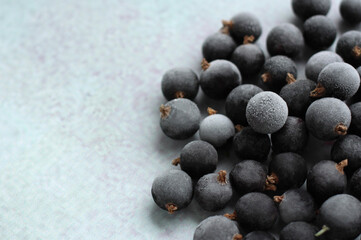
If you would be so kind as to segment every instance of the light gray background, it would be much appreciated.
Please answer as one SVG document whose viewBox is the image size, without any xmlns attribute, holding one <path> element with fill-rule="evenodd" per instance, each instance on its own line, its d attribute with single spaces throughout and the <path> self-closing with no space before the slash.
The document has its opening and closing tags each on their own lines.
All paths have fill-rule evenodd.
<svg viewBox="0 0 361 240">
<path fill-rule="evenodd" d="M 165 102 L 160 90 L 160 80 L 163 73 L 170 68 L 179 66 L 190 67 L 199 73 L 201 57 L 201 45 L 206 36 L 218 30 L 222 19 L 228 19 L 238 12 L 249 11 L 258 16 L 262 23 L 263 33 L 258 43 L 265 51 L 265 38 L 271 28 L 283 22 L 301 23 L 294 17 L 288 0 L 261 0 L 257 1 L 233 0 L 190 1 L 160 0 L 79 0 L 0 0 L 0 7 L 0 177 L 0 239 L 191 239 L 195 228 L 200 221 L 211 214 L 204 211 L 193 201 L 189 208 L 171 216 L 154 204 L 150 193 L 151 183 L 158 174 L 172 168 L 170 162 L 188 141 L 174 141 L 164 136 L 159 127 L 159 105 Z M 329 145 L 315 141 L 322 150 L 307 150 L 306 155 L 315 161 L 329 158 Z M 230 169 L 237 161 L 227 147 L 220 151 L 220 168 Z M 223 104 L 206 98 L 200 93 L 196 100 L 204 114 L 207 106 L 212 106 L 224 113 Z M 342 23 L 338 10 L 339 1 L 334 1 L 329 15 L 334 23 L 344 32 L 350 28 Z M 298 59 L 300 77 L 304 76 L 303 58 Z M 218 214 L 232 211 L 232 205 Z M 312 52 L 306 51 L 305 57 L 311 56 Z"/>
</svg>

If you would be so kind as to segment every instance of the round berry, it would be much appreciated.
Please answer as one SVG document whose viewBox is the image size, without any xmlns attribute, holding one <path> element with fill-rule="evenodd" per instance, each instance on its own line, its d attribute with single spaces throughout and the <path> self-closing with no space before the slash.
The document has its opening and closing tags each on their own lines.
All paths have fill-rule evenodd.
<svg viewBox="0 0 361 240">
<path fill-rule="evenodd" d="M 303 20 L 305 20 L 312 16 L 317 15 L 327 15 L 330 9 L 331 5 L 331 0 L 292 0 L 292 8 L 294 12 L 297 16 Z"/>
<path fill-rule="evenodd" d="M 321 51 L 311 56 L 309 60 L 307 62 L 305 68 L 305 73 L 307 78 L 313 81 L 317 82 L 319 74 L 328 64 L 336 62 L 343 62 L 343 59 L 337 54 L 333 52 L 329 51 Z"/>
<path fill-rule="evenodd" d="M 361 32 L 359 31 L 352 30 L 345 33 L 341 35 L 341 36 L 338 40 L 336 47 L 336 53 L 340 55 L 343 59 L 346 62 L 354 66 L 355 67 L 361 66 Z"/>
<path fill-rule="evenodd" d="M 243 76 L 249 76 L 253 75 L 258 74 L 262 67 L 265 61 L 265 57 L 263 52 L 260 47 L 254 44 L 245 44 L 238 46 L 234 51 L 232 55 L 231 60 L 238 68 Z"/>
<path fill-rule="evenodd" d="M 241 235 L 239 233 L 239 229 L 237 223 L 223 216 L 211 216 L 202 221 L 197 227 L 194 233 L 193 240 L 237 240 L 241 239 Z"/>
<path fill-rule="evenodd" d="M 300 221 L 296 221 L 298 222 L 292 222 L 287 225 L 281 230 L 280 235 L 280 240 L 319 240 L 324 238 L 322 238 L 316 237 L 315 235 L 318 231 L 317 227 L 308 223 Z"/>
<path fill-rule="evenodd" d="M 203 43 L 202 48 L 203 57 L 209 62 L 214 60 L 221 59 L 230 59 L 231 56 L 233 52 L 237 46 L 233 39 L 229 34 L 225 34 L 220 32 L 217 32 L 207 37 Z"/>
<path fill-rule="evenodd" d="M 341 4 L 340 5 L 340 12 L 343 19 L 348 22 L 352 24 L 357 24 L 361 22 L 361 1 L 359 0 L 342 0 Z"/>
<path fill-rule="evenodd" d="M 337 33 L 336 27 L 332 20 L 325 16 L 321 15 L 317 15 L 312 17 L 311 17 L 304 22 L 303 29 L 303 34 L 305 41 L 307 45 L 314 49 L 323 49 L 327 48 L 331 46 L 335 40 Z"/>
</svg>

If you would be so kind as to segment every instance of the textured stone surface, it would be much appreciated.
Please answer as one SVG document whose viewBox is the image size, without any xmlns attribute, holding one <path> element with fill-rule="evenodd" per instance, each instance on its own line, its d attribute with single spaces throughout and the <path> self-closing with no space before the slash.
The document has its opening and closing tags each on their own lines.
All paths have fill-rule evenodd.
<svg viewBox="0 0 361 240">
<path fill-rule="evenodd" d="M 191 239 L 196 226 L 211 213 L 200 210 L 194 201 L 187 209 L 172 216 L 158 208 L 152 200 L 150 190 L 153 179 L 160 173 L 172 168 L 170 161 L 179 156 L 179 152 L 188 141 L 174 141 L 164 136 L 159 127 L 159 105 L 166 102 L 162 95 L 160 85 L 162 74 L 172 67 L 190 67 L 199 73 L 202 41 L 221 27 L 220 19 L 229 19 L 239 11 L 250 11 L 260 18 L 263 28 L 263 33 L 257 43 L 265 52 L 265 38 L 270 29 L 279 23 L 288 21 L 297 22 L 288 1 L 249 1 L 213 0 L 206 3 L 202 1 L 128 0 L 52 0 L 2 0 L 0 11 L 0 110 L 0 170 L 0 238 L 16 240 L 51 239 L 93 239 L 97 240 L 130 239 Z M 204 115 L 209 105 L 224 113 L 223 104 L 204 98 L 201 92 L 196 99 Z M 220 159 L 227 159 L 217 168 L 229 170 L 238 161 L 234 155 L 230 157 L 220 150 Z M 341 24 L 337 6 L 339 1 L 334 1 L 329 15 L 344 31 L 348 28 Z M 316 154 L 318 159 L 327 159 L 329 146 L 324 145 Z M 230 206 L 216 214 L 232 212 L 235 200 Z M 302 75 L 304 67 L 300 65 L 299 71 Z M 305 152 L 311 156 L 311 150 Z"/>
</svg>

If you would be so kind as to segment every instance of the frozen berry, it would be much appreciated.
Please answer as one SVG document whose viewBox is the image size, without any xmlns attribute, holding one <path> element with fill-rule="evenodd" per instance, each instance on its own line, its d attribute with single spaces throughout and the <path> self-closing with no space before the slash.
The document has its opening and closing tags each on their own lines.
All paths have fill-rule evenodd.
<svg viewBox="0 0 361 240">
<path fill-rule="evenodd" d="M 275 240 L 275 239 L 270 233 L 262 231 L 254 231 L 249 233 L 242 239 L 245 240 Z"/>
<path fill-rule="evenodd" d="M 178 170 L 170 170 L 170 171 L 155 178 L 153 182 L 151 192 L 154 200 L 157 205 L 161 208 L 168 211 L 169 213 L 173 213 L 184 208 L 188 206 L 192 199 L 193 193 L 193 187 L 191 178 L 185 172 Z"/>
<path fill-rule="evenodd" d="M 316 234 L 317 237 L 323 235 L 329 240 L 344 240 L 355 239 L 361 232 L 361 204 L 359 200 L 352 196 L 347 194 L 340 194 L 330 198 L 323 203 L 319 211 L 318 220 L 319 224 L 323 226 L 322 230 Z"/>
<path fill-rule="evenodd" d="M 313 136 L 322 140 L 332 140 L 336 138 L 341 135 L 345 135 L 350 124 L 351 120 L 351 113 L 348 107 L 345 103 L 340 100 L 336 98 L 322 98 L 312 103 L 307 110 L 306 115 L 306 124 L 309 131 Z"/>
<path fill-rule="evenodd" d="M 309 172 L 307 178 L 307 190 L 314 198 L 316 202 L 321 203 L 328 199 L 330 197 L 334 195 L 342 193 L 346 190 L 347 180 L 344 169 L 347 165 L 347 159 L 337 163 L 332 161 L 326 160 L 321 161 L 316 164 L 312 168 Z"/>
<path fill-rule="evenodd" d="M 359 169 L 355 171 L 351 178 L 350 183 L 350 193 L 356 197 L 360 200 L 361 200 L 361 168 L 359 168 Z"/>
<path fill-rule="evenodd" d="M 216 149 L 210 144 L 204 141 L 198 140 L 191 142 L 184 146 L 182 150 L 179 158 L 175 159 L 172 163 L 175 165 L 180 165 L 181 169 L 191 176 L 193 178 L 199 178 L 206 174 L 214 172 L 216 169 L 218 161 L 218 155 Z"/>
<path fill-rule="evenodd" d="M 232 185 L 239 193 L 243 194 L 251 192 L 260 192 L 264 191 L 265 187 L 267 172 L 264 165 L 256 161 L 252 160 L 246 160 L 236 164 L 230 174 L 230 178 Z"/>
<path fill-rule="evenodd" d="M 282 87 L 288 83 L 291 83 L 295 81 L 297 77 L 297 71 L 296 64 L 289 58 L 285 56 L 275 56 L 266 60 L 262 70 L 261 78 L 264 85 L 265 85 L 272 90 L 278 92 Z"/>
<path fill-rule="evenodd" d="M 218 59 L 230 59 L 231 56 L 234 50 L 237 46 L 233 39 L 229 34 L 225 34 L 220 32 L 217 32 L 207 37 L 203 43 L 202 48 L 203 56 L 208 62 Z"/>
<path fill-rule="evenodd" d="M 224 28 L 222 29 L 225 31 L 229 31 L 229 32 L 236 42 L 240 44 L 243 43 L 248 43 L 257 41 L 262 32 L 262 28 L 260 23 L 256 16 L 250 13 L 240 13 L 234 16 L 233 16 L 231 20 L 229 21 L 223 21 Z"/>
<path fill-rule="evenodd" d="M 308 139 L 308 134 L 306 125 L 304 121 L 300 118 L 289 116 L 284 126 L 278 131 L 272 134 L 271 133 L 272 148 L 275 153 L 290 152 L 300 153 L 306 146 Z"/>
<path fill-rule="evenodd" d="M 329 51 L 320 51 L 322 52 L 318 52 L 310 57 L 306 64 L 305 69 L 305 73 L 307 78 L 315 82 L 317 82 L 319 74 L 328 64 L 336 62 L 343 62 L 343 59 L 337 54 L 333 52 Z"/>
<path fill-rule="evenodd" d="M 295 153 L 287 152 L 289 153 L 281 153 L 274 156 L 270 163 L 269 168 L 269 176 L 267 176 L 268 182 L 276 186 L 277 190 L 287 190 L 291 188 L 297 188 L 303 185 L 305 181 L 307 174 L 307 166 L 306 162 L 303 157 Z"/>
<path fill-rule="evenodd" d="M 331 46 L 335 40 L 337 33 L 336 27 L 332 20 L 325 16 L 321 15 L 317 15 L 309 18 L 304 22 L 303 29 L 303 34 L 305 41 L 307 45 L 314 49 L 323 49 L 327 48 Z"/>
<path fill-rule="evenodd" d="M 216 211 L 224 208 L 230 200 L 233 194 L 231 185 L 228 179 L 226 171 L 222 170 L 217 173 L 213 173 L 205 175 L 199 179 L 195 187 L 195 199 L 204 210 L 211 211 Z"/>
<path fill-rule="evenodd" d="M 225 106 L 226 115 L 232 120 L 235 125 L 239 124 L 243 126 L 249 125 L 248 124 L 246 118 L 246 109 L 248 102 L 252 97 L 258 93 L 262 92 L 263 90 L 257 86 L 252 84 L 243 84 L 233 89 L 227 97 L 226 99 Z"/>
<path fill-rule="evenodd" d="M 325 97 L 325 96 L 337 98 L 341 100 L 345 100 L 351 97 L 358 91 L 360 84 L 360 77 L 356 69 L 349 64 L 341 62 L 336 62 L 328 65 L 321 71 L 318 77 L 317 86 L 314 90 L 310 93 L 311 97 Z"/>
<path fill-rule="evenodd" d="M 273 28 L 269 33 L 267 37 L 267 49 L 271 56 L 278 55 L 284 55 L 293 58 L 300 54 L 304 46 L 304 41 L 303 36 L 300 30 L 294 25 L 290 23 L 283 23 Z"/>
<path fill-rule="evenodd" d="M 348 22 L 352 24 L 357 24 L 361 22 L 361 1 L 359 0 L 342 0 L 341 4 L 340 5 L 340 12 L 343 19 Z"/>
<path fill-rule="evenodd" d="M 294 82 L 291 82 L 283 87 L 280 92 L 279 95 L 284 99 L 287 104 L 290 116 L 294 116 L 304 118 L 308 107 L 314 100 L 314 98 L 310 97 L 310 92 L 315 89 L 316 83 L 312 81 L 304 79 L 301 79 Z"/>
<path fill-rule="evenodd" d="M 239 229 L 237 223 L 223 216 L 211 216 L 202 221 L 197 227 L 194 233 L 193 240 L 242 240 L 242 236 L 239 232 Z"/>
<path fill-rule="evenodd" d="M 331 5 L 331 0 L 292 0 L 292 8 L 294 12 L 297 16 L 303 20 L 305 20 L 312 16 L 317 15 L 327 15 L 330 9 Z"/>
<path fill-rule="evenodd" d="M 309 222 L 313 220 L 316 214 L 316 206 L 314 201 L 311 195 L 305 190 L 296 188 L 297 189 L 291 189 L 287 191 L 281 196 L 274 196 L 274 201 L 279 204 L 278 208 L 279 212 L 281 218 L 284 223 L 288 223 L 296 221 L 302 221 Z"/>
<path fill-rule="evenodd" d="M 195 98 L 198 92 L 199 86 L 198 76 L 194 72 L 193 70 L 186 68 L 175 68 L 166 72 L 163 76 L 161 84 L 163 94 L 167 100 L 171 100 L 175 98 L 187 98 L 191 100 Z"/>
<path fill-rule="evenodd" d="M 182 139 L 186 139 L 194 135 L 198 131 L 200 123 L 201 117 L 200 111 L 195 103 L 187 99 L 178 98 L 170 101 L 165 104 L 160 106 L 160 126 L 165 135 L 173 139 L 181 140 Z"/>
<path fill-rule="evenodd" d="M 345 170 L 348 175 L 351 176 L 354 171 L 361 167 L 361 137 L 354 135 L 348 134 L 346 135 L 341 137 L 337 139 L 333 146 L 331 150 L 331 156 L 332 160 L 336 162 L 340 162 L 345 159 L 349 160 L 348 161 L 348 164 Z"/>
<path fill-rule="evenodd" d="M 222 99 L 226 98 L 229 93 L 236 87 L 242 83 L 242 78 L 240 73 L 237 67 L 232 62 L 225 60 L 215 60 L 209 63 L 204 59 L 202 63 L 202 67 L 203 71 L 201 72 L 200 79 L 200 85 L 204 93 L 209 97 L 215 99 Z"/>
<path fill-rule="evenodd" d="M 361 32 L 359 31 L 352 30 L 345 33 L 341 35 L 341 36 L 338 40 L 336 47 L 336 53 L 337 53 L 342 57 L 344 61 L 354 66 L 355 67 L 361 66 Z"/>
<path fill-rule="evenodd" d="M 268 230 L 273 226 L 277 219 L 278 215 L 277 208 L 275 204 L 270 197 L 262 193 L 256 192 L 252 192 L 244 195 L 238 200 L 235 206 L 236 218 L 239 224 L 249 230 Z"/>
<path fill-rule="evenodd" d="M 234 51 L 232 55 L 231 60 L 238 68 L 243 76 L 249 76 L 253 75 L 258 74 L 262 67 L 265 61 L 265 57 L 263 52 L 260 47 L 254 44 L 245 44 L 238 46 Z"/>
<path fill-rule="evenodd" d="M 257 161 L 262 162 L 266 161 L 271 147 L 271 143 L 270 139 L 268 135 L 255 132 L 251 127 L 244 127 L 237 133 L 235 135 L 233 139 L 233 148 L 237 156 L 241 159 L 252 159 Z"/>
<path fill-rule="evenodd" d="M 360 136 L 361 136 L 361 102 L 357 102 L 359 103 L 352 104 L 350 107 L 351 115 L 352 115 L 351 126 L 352 131 L 356 134 Z"/>
<path fill-rule="evenodd" d="M 246 110 L 246 116 L 248 124 L 257 132 L 265 134 L 273 133 L 277 131 L 282 128 L 285 123 L 287 119 L 288 114 L 288 110 L 286 102 L 277 94 L 269 91 L 265 91 L 257 94 L 249 100 Z"/>
<path fill-rule="evenodd" d="M 220 147 L 226 143 L 229 139 L 233 137 L 235 133 L 235 129 L 233 124 L 231 120 L 227 117 L 224 115 L 215 113 L 208 116 L 201 122 L 199 130 L 199 135 L 201 140 L 206 141 L 213 145 L 215 147 Z M 209 112 L 210 114 L 213 110 L 209 108 Z"/>
<path fill-rule="evenodd" d="M 317 227 L 308 223 L 300 221 L 296 221 L 298 222 L 292 222 L 287 225 L 281 230 L 280 235 L 280 240 L 319 240 L 324 238 L 314 236 L 318 231 Z"/>
</svg>

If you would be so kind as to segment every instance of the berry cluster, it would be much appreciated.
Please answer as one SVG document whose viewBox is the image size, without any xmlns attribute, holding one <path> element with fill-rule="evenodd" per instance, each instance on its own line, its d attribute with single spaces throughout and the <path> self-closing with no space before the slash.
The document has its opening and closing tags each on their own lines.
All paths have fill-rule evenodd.
<svg viewBox="0 0 361 240">
<path fill-rule="evenodd" d="M 266 45 L 270 58 L 266 59 L 263 50 L 255 43 L 263 31 L 258 19 L 250 13 L 241 13 L 226 21 L 220 31 L 205 39 L 202 49 L 204 58 L 201 64 L 202 70 L 199 76 L 191 69 L 175 68 L 166 72 L 162 79 L 162 92 L 168 102 L 160 106 L 160 127 L 167 137 L 178 140 L 191 138 L 198 130 L 200 140 L 194 140 L 185 145 L 178 158 L 172 161 L 172 165 L 179 165 L 181 170 L 171 170 L 155 178 L 151 191 L 154 201 L 159 207 L 172 213 L 187 207 L 194 198 L 205 211 L 217 211 L 226 207 L 235 192 L 241 196 L 234 207 L 234 213 L 210 217 L 201 222 L 195 231 L 193 240 L 206 240 L 276 239 L 268 231 L 274 227 L 278 218 L 285 225 L 279 234 L 281 240 L 322 239 L 348 240 L 356 238 L 361 232 L 361 101 L 360 79 L 361 73 L 361 31 L 349 31 L 340 36 L 336 46 L 336 53 L 324 50 L 332 45 L 336 38 L 337 30 L 333 22 L 326 16 L 331 6 L 331 0 L 292 0 L 292 6 L 295 14 L 304 21 L 302 33 L 294 24 L 286 23 L 276 26 L 268 33 Z M 318 161 L 313 165 L 301 157 L 310 135 L 333 144 L 329 160 Z M 209 98 L 225 101 L 225 115 L 217 113 L 213 108 L 208 108 L 209 115 L 202 120 L 199 108 L 193 101 L 200 87 Z M 214 173 L 218 163 L 217 149 L 228 143 L 232 145 L 232 149 L 240 160 L 229 174 L 224 170 Z M 361 0 L 343 0 L 340 6 L 340 12 L 345 21 L 354 24 L 361 22 Z M 309 58 L 305 70 L 306 79 L 297 79 L 297 68 L 293 59 L 301 54 L 305 44 L 318 52 Z M 241 84 L 252 76 L 259 80 L 253 84 Z M 306 181 L 307 190 L 301 187 Z"/>
</svg>

